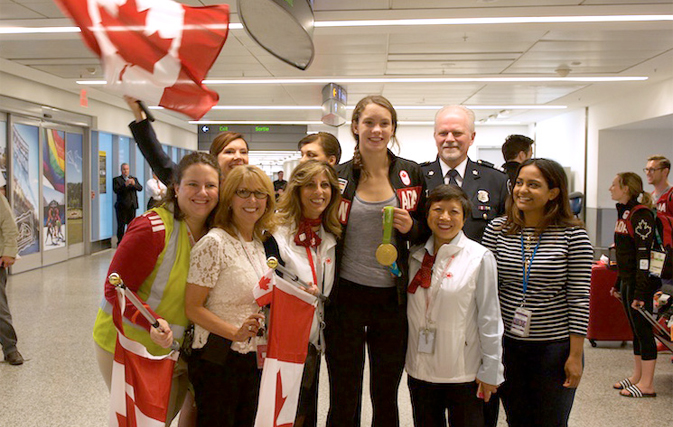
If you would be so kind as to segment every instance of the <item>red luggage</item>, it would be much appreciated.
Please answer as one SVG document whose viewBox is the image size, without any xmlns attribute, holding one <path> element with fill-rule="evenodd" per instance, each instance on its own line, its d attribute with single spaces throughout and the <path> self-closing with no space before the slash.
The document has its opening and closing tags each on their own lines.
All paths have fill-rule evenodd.
<svg viewBox="0 0 673 427">
<path fill-rule="evenodd" d="M 610 295 L 610 290 L 617 281 L 617 272 L 609 270 L 605 265 L 601 263 L 592 265 L 590 300 L 590 311 L 587 337 L 593 347 L 596 347 L 596 341 L 622 341 L 624 345 L 626 341 L 632 341 L 633 335 L 621 302 Z"/>
</svg>

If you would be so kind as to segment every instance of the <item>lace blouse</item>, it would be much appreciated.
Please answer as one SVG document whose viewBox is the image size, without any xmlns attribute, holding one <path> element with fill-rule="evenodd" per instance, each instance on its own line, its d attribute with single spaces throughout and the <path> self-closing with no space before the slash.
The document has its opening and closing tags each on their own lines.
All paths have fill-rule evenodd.
<svg viewBox="0 0 673 427">
<path fill-rule="evenodd" d="M 258 312 L 259 308 L 254 299 L 252 291 L 264 272 L 265 255 L 263 245 L 259 240 L 255 239 L 251 242 L 245 242 L 218 228 L 213 228 L 192 248 L 190 266 L 187 279 L 188 283 L 211 288 L 204 306 L 223 320 L 238 328 L 251 314 Z M 195 329 L 193 348 L 202 348 L 206 343 L 210 332 L 196 324 Z M 244 354 L 256 349 L 255 340 L 240 342 L 233 342 L 231 349 Z"/>
</svg>

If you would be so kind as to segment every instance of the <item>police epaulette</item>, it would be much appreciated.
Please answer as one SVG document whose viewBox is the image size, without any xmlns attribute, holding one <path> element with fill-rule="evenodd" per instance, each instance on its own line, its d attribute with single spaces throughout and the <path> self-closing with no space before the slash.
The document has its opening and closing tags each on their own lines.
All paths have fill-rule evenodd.
<svg viewBox="0 0 673 427">
<path fill-rule="evenodd" d="M 488 167 L 490 168 L 504 173 L 505 171 L 500 167 L 496 166 L 492 163 L 485 160 L 477 160 L 476 163 L 483 166 Z"/>
</svg>

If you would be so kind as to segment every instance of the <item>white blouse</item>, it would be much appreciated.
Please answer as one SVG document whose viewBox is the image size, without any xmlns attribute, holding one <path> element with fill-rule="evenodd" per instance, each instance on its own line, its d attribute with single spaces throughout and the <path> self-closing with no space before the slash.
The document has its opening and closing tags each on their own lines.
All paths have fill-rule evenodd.
<svg viewBox="0 0 673 427">
<path fill-rule="evenodd" d="M 226 322 L 239 328 L 250 315 L 259 312 L 259 307 L 255 301 L 252 291 L 265 271 L 265 254 L 263 244 L 255 238 L 252 242 L 244 242 L 220 228 L 213 228 L 202 238 L 197 243 L 192 249 L 190 265 L 187 282 L 193 284 L 211 288 L 204 305 L 209 310 Z M 210 332 L 196 324 L 195 329 L 193 348 L 202 348 L 206 343 Z M 231 349 L 243 354 L 256 350 L 255 340 L 247 340 L 242 342 L 233 342 Z"/>
<path fill-rule="evenodd" d="M 469 239 L 461 231 L 450 243 L 442 245 L 438 251 L 433 268 L 430 288 L 419 287 L 414 294 L 408 294 L 407 314 L 409 322 L 409 336 L 406 360 L 406 371 L 411 377 L 431 383 L 457 383 L 472 382 L 476 378 L 488 384 L 497 385 L 504 381 L 504 368 L 502 362 L 502 343 L 503 328 L 497 292 L 497 271 L 495 258 L 492 253 L 480 244 Z M 410 253 L 409 278 L 411 282 L 419 269 L 426 251 L 434 254 L 434 241 L 432 235 L 424 246 L 413 248 Z M 432 354 L 418 352 L 420 330 L 426 328 L 436 329 L 434 350 Z"/>
</svg>

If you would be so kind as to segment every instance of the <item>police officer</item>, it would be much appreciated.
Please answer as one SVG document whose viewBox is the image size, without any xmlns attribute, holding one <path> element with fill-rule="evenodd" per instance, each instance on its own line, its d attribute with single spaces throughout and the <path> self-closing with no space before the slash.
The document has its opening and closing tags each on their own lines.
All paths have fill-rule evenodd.
<svg viewBox="0 0 673 427">
<path fill-rule="evenodd" d="M 467 157 L 468 149 L 473 143 L 476 134 L 474 128 L 475 117 L 474 112 L 463 106 L 454 105 L 445 107 L 439 110 L 436 115 L 434 136 L 438 151 L 438 156 L 436 160 L 421 165 L 429 191 L 442 184 L 453 184 L 461 187 L 466 192 L 472 203 L 472 210 L 467 217 L 463 231 L 471 239 L 480 242 L 486 225 L 493 219 L 505 213 L 505 202 L 508 194 L 507 183 L 507 175 L 494 168 L 493 164 L 481 161 L 474 162 Z"/>
</svg>

